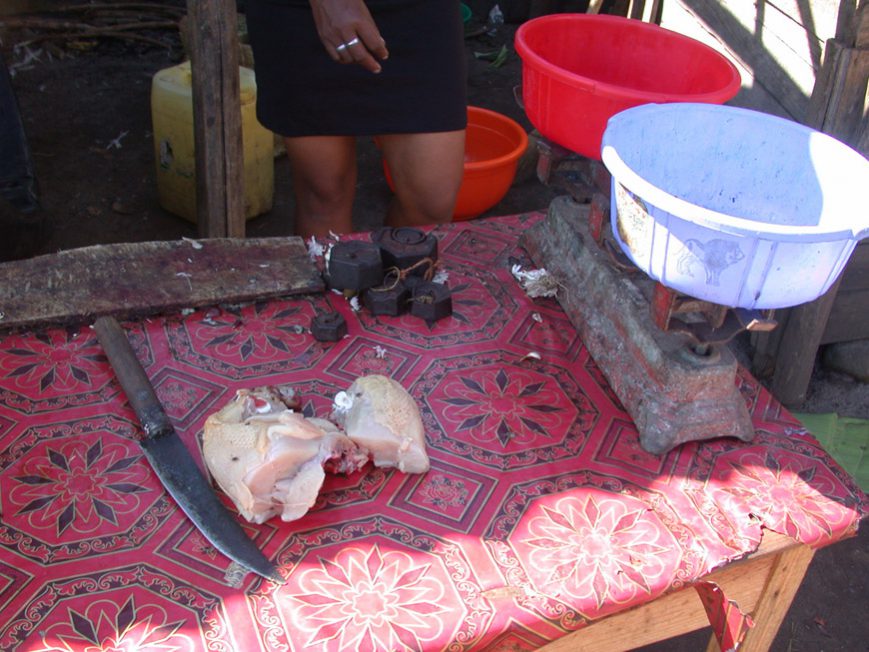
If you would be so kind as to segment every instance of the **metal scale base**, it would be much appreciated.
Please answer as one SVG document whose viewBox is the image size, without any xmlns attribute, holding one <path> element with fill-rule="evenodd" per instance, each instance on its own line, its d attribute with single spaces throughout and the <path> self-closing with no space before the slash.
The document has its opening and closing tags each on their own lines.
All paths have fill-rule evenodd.
<svg viewBox="0 0 869 652">
<path fill-rule="evenodd" d="M 567 196 L 556 198 L 550 205 L 547 218 L 523 234 L 522 243 L 538 267 L 550 271 L 563 287 L 558 296 L 559 302 L 579 333 L 586 347 L 638 428 L 641 446 L 652 454 L 662 454 L 685 442 L 731 436 L 750 442 L 755 433 L 746 405 L 735 384 L 736 360 L 724 344 L 707 344 L 700 346 L 687 334 L 662 330 L 652 319 L 647 285 L 655 282 L 642 273 L 628 274 L 613 263 L 612 256 L 602 249 L 590 232 L 589 217 L 592 205 L 579 203 Z"/>
</svg>

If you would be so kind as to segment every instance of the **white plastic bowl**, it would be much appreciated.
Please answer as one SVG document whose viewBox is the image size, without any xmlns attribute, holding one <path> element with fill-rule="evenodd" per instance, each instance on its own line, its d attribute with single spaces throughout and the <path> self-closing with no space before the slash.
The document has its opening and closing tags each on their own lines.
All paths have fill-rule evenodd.
<svg viewBox="0 0 869 652">
<path fill-rule="evenodd" d="M 767 309 L 787 307 L 811 301 L 825 292 L 838 278 L 857 242 L 869 234 L 869 160 L 834 138 L 791 121 L 755 111 L 727 106 L 695 103 L 643 104 L 610 117 L 602 140 L 602 160 L 612 176 L 612 227 L 620 246 L 639 268 L 666 286 L 700 299 L 732 307 Z"/>
</svg>

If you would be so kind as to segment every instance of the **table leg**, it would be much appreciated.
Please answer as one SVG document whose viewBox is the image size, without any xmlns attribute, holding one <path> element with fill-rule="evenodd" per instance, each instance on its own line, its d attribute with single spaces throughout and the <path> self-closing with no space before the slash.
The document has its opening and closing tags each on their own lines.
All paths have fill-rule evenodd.
<svg viewBox="0 0 869 652">
<path fill-rule="evenodd" d="M 781 534 L 764 529 L 760 547 L 752 555 L 722 566 L 703 578 L 720 586 L 727 597 L 752 616 L 756 626 L 749 630 L 739 652 L 768 650 L 771 645 L 806 572 L 815 551 Z M 708 615 L 694 587 L 690 584 L 681 590 L 667 594 L 647 603 L 591 623 L 540 648 L 541 652 L 623 652 L 698 630 L 709 626 Z M 720 649 L 717 640 L 713 635 L 706 652 L 716 652 Z"/>
<path fill-rule="evenodd" d="M 799 545 L 777 552 L 766 576 L 762 592 L 751 614 L 755 624 L 747 633 L 743 642 L 739 648 L 739 652 L 764 652 L 770 649 L 782 622 L 799 588 L 814 554 L 814 549 L 804 545 Z M 716 638 L 713 634 L 706 652 L 717 652 L 720 648 Z"/>
</svg>

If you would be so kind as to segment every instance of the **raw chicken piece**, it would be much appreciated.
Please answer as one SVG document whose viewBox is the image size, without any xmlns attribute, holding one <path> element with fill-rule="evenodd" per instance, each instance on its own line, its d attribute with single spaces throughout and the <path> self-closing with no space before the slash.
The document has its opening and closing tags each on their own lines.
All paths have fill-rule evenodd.
<svg viewBox="0 0 869 652">
<path fill-rule="evenodd" d="M 397 382 L 383 375 L 369 375 L 357 378 L 346 392 L 340 392 L 335 396 L 332 417 L 344 430 L 349 438 L 369 451 L 376 467 L 397 467 L 400 471 L 410 473 L 421 473 L 429 470 L 429 459 L 426 452 L 424 430 L 418 407 L 408 392 Z"/>
<path fill-rule="evenodd" d="M 314 418 L 308 419 L 288 408 L 292 403 L 291 396 L 273 387 L 261 387 L 250 390 L 239 390 L 234 400 L 206 420 L 203 436 L 203 452 L 206 465 L 216 481 L 248 521 L 262 523 L 279 513 L 283 521 L 297 520 L 312 507 L 325 478 L 324 466 L 333 472 L 352 472 L 364 466 L 368 459 L 367 451 L 361 449 L 329 421 Z"/>
</svg>

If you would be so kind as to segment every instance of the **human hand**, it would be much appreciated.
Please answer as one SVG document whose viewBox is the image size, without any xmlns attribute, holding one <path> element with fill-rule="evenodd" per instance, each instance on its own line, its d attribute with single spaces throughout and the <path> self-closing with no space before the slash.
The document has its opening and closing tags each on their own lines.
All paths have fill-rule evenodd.
<svg viewBox="0 0 869 652">
<path fill-rule="evenodd" d="M 314 19 L 319 36 L 327 52 L 336 62 L 357 64 L 374 73 L 380 72 L 381 66 L 378 60 L 385 60 L 388 56 L 386 45 L 368 9 L 363 0 L 310 0 Z"/>
</svg>

